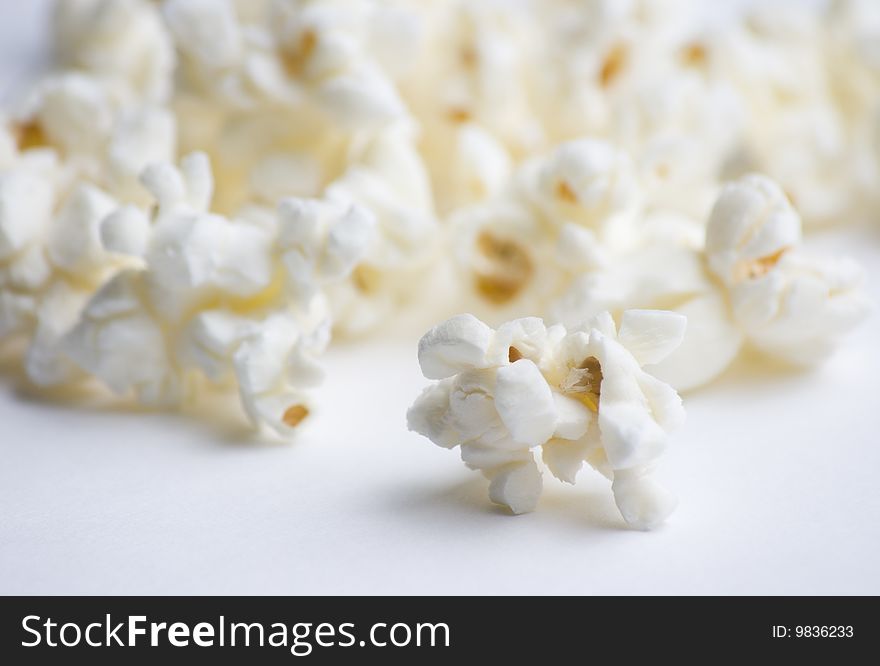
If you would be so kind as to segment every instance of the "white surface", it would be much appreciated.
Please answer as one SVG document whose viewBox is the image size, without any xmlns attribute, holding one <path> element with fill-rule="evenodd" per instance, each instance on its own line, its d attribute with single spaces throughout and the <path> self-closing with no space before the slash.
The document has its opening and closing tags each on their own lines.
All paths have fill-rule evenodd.
<svg viewBox="0 0 880 666">
<path fill-rule="evenodd" d="M 451 594 L 457 593 L 880 594 L 877 559 L 880 548 L 880 407 L 880 317 L 875 313 L 833 360 L 815 372 L 779 374 L 754 361 L 744 363 L 707 389 L 685 398 L 690 420 L 677 437 L 661 471 L 663 479 L 680 495 L 680 505 L 669 524 L 652 534 L 628 531 L 615 509 L 608 482 L 586 469 L 574 488 L 549 479 L 538 512 L 513 518 L 488 503 L 484 478 L 466 470 L 455 454 L 405 430 L 404 411 L 423 384 L 415 358 L 415 337 L 334 349 L 327 361 L 330 379 L 320 393 L 320 411 L 296 441 L 287 445 L 250 442 L 239 430 L 184 416 L 120 412 L 52 403 L 30 397 L 7 372 L 0 382 L 0 594 L 54 593 Z M 870 293 L 880 302 L 880 224 L 824 232 L 810 239 L 816 249 L 850 252 L 870 268 Z M 0 23 L 6 36 L 13 3 L 0 3 Z M 9 81 L 8 50 L 1 49 L 0 69 Z"/>
</svg>

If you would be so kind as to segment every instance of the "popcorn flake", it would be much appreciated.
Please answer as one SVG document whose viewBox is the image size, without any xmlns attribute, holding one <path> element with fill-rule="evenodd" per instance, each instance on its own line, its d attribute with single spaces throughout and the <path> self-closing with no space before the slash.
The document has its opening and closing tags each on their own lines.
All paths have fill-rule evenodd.
<svg viewBox="0 0 880 666">
<path fill-rule="evenodd" d="M 459 315 L 433 328 L 419 343 L 419 360 L 425 377 L 439 381 L 426 389 L 407 413 L 408 426 L 444 448 L 459 446 L 464 462 L 490 479 L 489 498 L 519 514 L 535 509 L 542 487 L 541 475 L 531 449 L 542 447 L 544 462 L 556 477 L 571 483 L 585 461 L 613 480 L 612 489 L 624 519 L 635 528 L 647 529 L 657 525 L 674 509 L 674 500 L 652 480 L 650 473 L 665 445 L 668 433 L 680 424 L 684 414 L 675 391 L 641 370 L 641 362 L 664 359 L 680 342 L 684 334 L 685 318 L 665 311 L 626 311 L 618 331 L 607 312 L 580 329 L 568 330 L 559 325 L 547 328 L 539 318 L 514 319 L 494 331 L 471 315 Z"/>
</svg>

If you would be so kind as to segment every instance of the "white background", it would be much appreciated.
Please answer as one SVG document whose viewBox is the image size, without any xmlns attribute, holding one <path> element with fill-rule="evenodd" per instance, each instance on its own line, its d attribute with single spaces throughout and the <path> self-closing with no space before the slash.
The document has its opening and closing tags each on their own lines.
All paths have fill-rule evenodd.
<svg viewBox="0 0 880 666">
<path fill-rule="evenodd" d="M 405 430 L 404 411 L 423 385 L 415 358 L 415 344 L 425 322 L 358 346 L 338 346 L 327 356 L 328 381 L 319 394 L 319 413 L 291 444 L 253 442 L 238 425 L 181 415 L 137 413 L 49 401 L 27 392 L 6 363 L 0 375 L 0 593 L 220 594 L 457 594 L 461 593 L 586 594 L 879 594 L 880 500 L 880 318 L 875 313 L 826 366 L 812 372 L 780 373 L 759 359 L 745 360 L 710 387 L 685 398 L 690 420 L 675 439 L 661 471 L 665 482 L 679 493 L 680 507 L 666 526 L 652 533 L 628 531 L 614 506 L 607 481 L 586 469 L 574 488 L 547 478 L 545 494 L 536 513 L 514 517 L 488 503 L 484 478 L 465 469 L 457 455 Z M 6 95 L 40 59 L 42 2 L 0 1 L 0 95 Z M 868 290 L 880 302 L 880 220 L 812 235 L 810 243 L 821 250 L 851 253 L 869 269 Z"/>
</svg>

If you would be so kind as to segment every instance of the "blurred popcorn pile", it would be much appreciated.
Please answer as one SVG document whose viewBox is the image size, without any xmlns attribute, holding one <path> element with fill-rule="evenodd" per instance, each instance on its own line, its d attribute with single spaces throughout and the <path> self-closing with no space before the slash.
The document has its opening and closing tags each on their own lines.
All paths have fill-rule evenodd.
<svg viewBox="0 0 880 666">
<path fill-rule="evenodd" d="M 744 344 L 798 365 L 819 362 L 866 313 L 859 268 L 845 258 L 807 255 L 801 249 L 802 228 L 857 220 L 880 200 L 880 2 L 845 0 L 819 10 L 795 3 L 707 21 L 697 0 L 165 0 L 80 0 L 58 2 L 53 26 L 58 65 L 0 121 L 0 338 L 29 341 L 22 362 L 31 381 L 43 387 L 95 381 L 148 405 L 176 405 L 210 387 L 237 392 L 252 422 L 285 435 L 311 413 L 308 392 L 321 381 L 319 358 L 333 333 L 355 337 L 376 329 L 397 311 L 446 296 L 491 324 L 535 314 L 564 334 L 607 345 L 651 389 L 675 403 L 653 377 L 683 391 L 705 384 L 730 364 Z M 554 473 L 572 475 L 563 438 L 595 428 L 565 398 L 560 416 L 500 457 L 462 446 L 483 470 L 530 459 L 529 446 L 551 441 Z M 615 321 L 631 310 L 671 310 L 687 319 L 677 347 L 651 355 L 615 342 Z M 605 454 L 595 433 L 581 455 L 601 468 L 627 457 L 604 431 Z M 505 346 L 498 361 L 476 363 L 484 378 L 522 367 Z M 463 366 L 441 373 L 444 400 L 461 387 Z M 522 474 L 529 491 L 508 501 L 529 506 L 540 489 L 530 466 Z M 417 429 L 455 446 L 448 432 L 416 413 Z M 620 499 L 636 522 L 650 522 L 622 482 Z M 510 496 L 510 467 L 492 476 L 496 496 Z M 549 390 L 531 377 L 546 402 Z"/>
</svg>

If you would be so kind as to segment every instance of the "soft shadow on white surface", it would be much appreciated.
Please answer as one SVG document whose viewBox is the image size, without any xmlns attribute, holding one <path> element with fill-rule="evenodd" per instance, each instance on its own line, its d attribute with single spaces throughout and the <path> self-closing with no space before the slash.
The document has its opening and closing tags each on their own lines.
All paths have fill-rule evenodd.
<svg viewBox="0 0 880 666">
<path fill-rule="evenodd" d="M 468 480 L 453 484 L 446 483 L 423 486 L 402 486 L 389 494 L 386 510 L 399 512 L 416 520 L 432 523 L 439 528 L 460 528 L 463 523 L 479 525 L 481 529 L 498 523 L 494 517 L 503 516 L 509 519 L 527 521 L 521 516 L 514 516 L 507 509 L 490 503 L 487 498 L 487 482 L 480 475 L 472 474 Z M 570 524 L 581 529 L 604 530 L 628 530 L 613 502 L 608 488 L 586 491 L 580 487 L 562 493 L 555 487 L 548 490 L 541 500 L 541 511 L 547 513 L 547 518 Z"/>
</svg>

